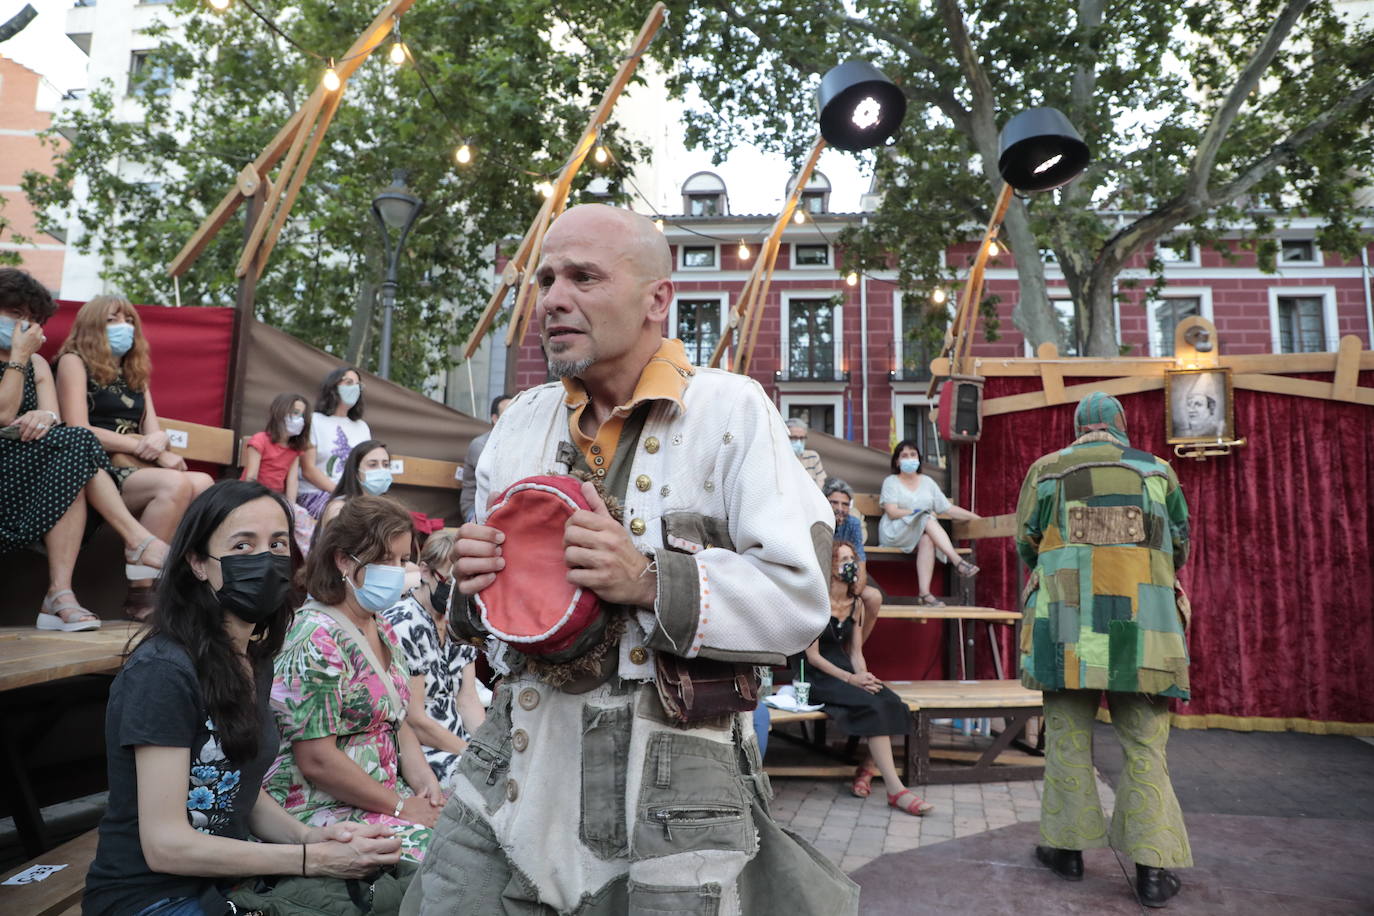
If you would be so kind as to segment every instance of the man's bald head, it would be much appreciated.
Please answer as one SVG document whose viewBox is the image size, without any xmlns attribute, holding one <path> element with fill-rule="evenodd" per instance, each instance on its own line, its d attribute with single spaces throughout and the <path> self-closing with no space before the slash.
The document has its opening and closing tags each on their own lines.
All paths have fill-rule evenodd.
<svg viewBox="0 0 1374 916">
<path fill-rule="evenodd" d="M 672 269 L 671 253 L 665 237 L 650 219 L 633 211 L 601 204 L 586 204 L 573 207 L 563 213 L 551 224 L 544 241 L 544 247 L 556 244 L 562 236 L 588 236 L 619 240 L 624 249 L 623 255 L 634 262 L 636 273 L 645 281 L 669 279 Z"/>
</svg>

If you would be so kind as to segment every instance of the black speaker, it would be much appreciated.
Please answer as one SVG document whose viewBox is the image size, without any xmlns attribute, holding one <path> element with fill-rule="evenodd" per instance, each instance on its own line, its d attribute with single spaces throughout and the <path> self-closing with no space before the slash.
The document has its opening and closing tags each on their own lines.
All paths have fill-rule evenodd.
<svg viewBox="0 0 1374 916">
<path fill-rule="evenodd" d="M 937 416 L 937 426 L 941 438 L 951 442 L 976 442 L 982 435 L 982 402 L 984 378 L 975 376 L 953 376 L 941 387 Z"/>
</svg>

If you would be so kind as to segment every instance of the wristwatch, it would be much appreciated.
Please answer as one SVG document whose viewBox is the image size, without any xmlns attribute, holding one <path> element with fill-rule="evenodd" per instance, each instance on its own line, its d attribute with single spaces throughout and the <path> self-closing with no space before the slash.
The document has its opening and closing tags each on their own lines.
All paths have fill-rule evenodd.
<svg viewBox="0 0 1374 916">
<path fill-rule="evenodd" d="M 8 361 L 3 364 L 3 370 L 14 369 L 22 373 L 26 367 L 26 363 L 19 361 Z"/>
</svg>

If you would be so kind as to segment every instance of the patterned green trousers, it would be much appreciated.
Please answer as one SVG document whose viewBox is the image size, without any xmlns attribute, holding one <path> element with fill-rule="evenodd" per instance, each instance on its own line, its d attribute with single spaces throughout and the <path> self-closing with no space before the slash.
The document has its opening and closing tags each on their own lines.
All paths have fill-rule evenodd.
<svg viewBox="0 0 1374 916">
<path fill-rule="evenodd" d="M 1093 723 L 1102 692 L 1098 690 L 1045 691 L 1046 761 L 1040 827 L 1043 842 L 1056 848 L 1081 850 L 1109 845 L 1140 865 L 1155 867 L 1191 867 L 1191 851 L 1179 804 L 1172 787 L 1165 754 L 1169 731 L 1168 699 L 1137 694 L 1106 692 L 1113 726 L 1124 752 L 1124 763 L 1109 831 L 1098 798 L 1092 757 Z"/>
</svg>

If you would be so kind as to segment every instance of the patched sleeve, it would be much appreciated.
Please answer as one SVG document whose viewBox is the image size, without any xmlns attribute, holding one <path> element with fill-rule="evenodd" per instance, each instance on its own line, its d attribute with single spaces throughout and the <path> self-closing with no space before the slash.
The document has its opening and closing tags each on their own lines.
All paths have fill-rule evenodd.
<svg viewBox="0 0 1374 916">
<path fill-rule="evenodd" d="M 1036 567 L 1038 560 L 1039 545 L 1043 534 L 1043 528 L 1040 518 L 1038 491 L 1039 461 L 1032 464 L 1024 480 L 1019 494 L 1016 518 L 1016 545 L 1019 557 L 1030 567 Z"/>
<path fill-rule="evenodd" d="M 648 643 L 651 647 L 689 658 L 699 656 L 732 661 L 777 661 L 810 645 L 828 619 L 827 573 L 830 561 L 833 513 L 803 466 L 790 451 L 783 422 L 756 382 L 735 405 L 727 426 L 733 437 L 723 448 L 718 466 L 725 500 L 730 547 L 711 546 L 694 553 L 657 550 L 658 592 Z"/>
<path fill-rule="evenodd" d="M 1166 511 L 1169 522 L 1173 551 L 1173 558 L 1175 569 L 1182 567 L 1187 561 L 1190 548 L 1190 527 L 1188 506 L 1174 470 L 1169 465 L 1168 470 L 1169 481 L 1166 496 Z"/>
</svg>

